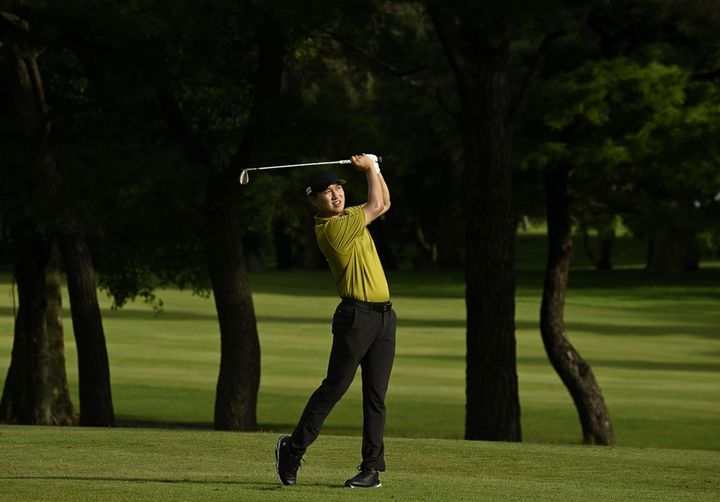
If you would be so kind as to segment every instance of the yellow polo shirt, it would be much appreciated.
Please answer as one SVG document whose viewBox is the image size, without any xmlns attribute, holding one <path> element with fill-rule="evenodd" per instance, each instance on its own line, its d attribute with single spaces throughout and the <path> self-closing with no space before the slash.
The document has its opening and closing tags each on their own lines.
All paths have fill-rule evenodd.
<svg viewBox="0 0 720 502">
<path fill-rule="evenodd" d="M 342 298 L 352 298 L 363 301 L 376 302 L 389 301 L 390 297 L 387 281 L 372 238 L 365 224 L 364 205 L 346 208 L 340 215 L 328 218 L 315 217 L 315 231 L 319 248 L 327 260 L 336 283 L 337 294 Z"/>
</svg>

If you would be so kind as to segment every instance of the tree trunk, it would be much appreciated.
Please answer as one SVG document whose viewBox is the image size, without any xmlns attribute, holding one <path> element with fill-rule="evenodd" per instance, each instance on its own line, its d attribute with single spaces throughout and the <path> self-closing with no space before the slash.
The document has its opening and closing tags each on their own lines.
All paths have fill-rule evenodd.
<svg viewBox="0 0 720 502">
<path fill-rule="evenodd" d="M 64 350 L 64 333 L 62 319 L 62 302 L 60 272 L 58 263 L 59 259 L 57 243 L 53 242 L 50 252 L 50 257 L 46 277 L 46 295 L 47 299 L 46 322 L 49 344 L 49 382 L 52 399 L 51 409 L 52 423 L 56 425 L 75 425 L 76 421 L 68 388 Z"/>
<path fill-rule="evenodd" d="M 397 270 L 398 268 L 397 260 L 393 251 L 390 246 L 384 220 L 381 218 L 374 221 L 369 227 L 369 231 L 371 234 L 384 270 Z"/>
<path fill-rule="evenodd" d="M 616 239 L 615 227 L 612 224 L 607 227 L 599 229 L 598 235 L 599 241 L 599 256 L 595 264 L 596 269 L 607 271 L 612 270 L 612 255 Z"/>
<path fill-rule="evenodd" d="M 247 276 L 240 229 L 237 224 L 232 199 L 239 200 L 240 193 L 226 194 L 237 191 L 228 188 L 227 181 L 218 180 L 211 187 L 209 195 L 211 200 L 223 201 L 208 212 L 206 219 L 205 247 L 220 329 L 221 343 L 221 354 L 220 369 L 217 382 L 214 421 L 216 430 L 257 430 L 256 410 L 260 375 L 260 349 L 251 290 Z"/>
<path fill-rule="evenodd" d="M 612 260 L 612 255 L 616 238 L 614 224 L 609 225 L 598 229 L 598 244 L 599 252 L 597 256 L 592 247 L 591 240 L 587 227 L 583 227 L 582 232 L 583 247 L 588 258 L 596 270 L 608 271 L 613 269 Z"/>
<path fill-rule="evenodd" d="M 606 445 L 613 444 L 615 440 L 610 417 L 601 392 L 590 366 L 580 355 L 569 341 L 564 324 L 564 306 L 573 246 L 570 213 L 570 202 L 567 191 L 568 171 L 567 166 L 562 166 L 545 173 L 545 192 L 547 212 L 548 240 L 548 255 L 541 311 L 540 325 L 543 342 L 550 361 L 568 390 L 575 404 L 581 423 L 584 443 Z"/>
<path fill-rule="evenodd" d="M 113 424 L 113 415 L 107 355 L 98 302 L 93 268 L 89 250 L 79 231 L 75 216 L 66 208 L 58 208 L 63 234 L 59 238 L 62 256 L 66 266 L 73 324 L 78 352 L 80 403 L 80 425 L 107 426 Z M 54 202 L 54 197 L 60 189 L 60 176 L 49 148 L 50 124 L 42 79 L 37 63 L 38 49 L 25 48 L 16 50 L 18 74 L 18 87 L 15 101 L 19 119 L 30 141 L 35 154 L 33 167 L 37 168 L 39 192 L 35 197 Z M 45 286 L 43 282 L 42 292 L 45 296 Z"/>
<path fill-rule="evenodd" d="M 304 232 L 303 233 L 304 247 L 303 252 L 303 268 L 311 270 L 323 270 L 327 268 L 327 262 L 320 250 L 317 244 L 317 240 L 314 228 L 315 228 L 314 218 L 309 212 L 303 223 Z"/>
<path fill-rule="evenodd" d="M 683 267 L 685 272 L 697 272 L 700 268 L 701 251 L 699 242 L 695 235 L 686 235 L 684 240 L 683 253 Z"/>
<path fill-rule="evenodd" d="M 215 406 L 215 428 L 225 430 L 253 430 L 257 429 L 256 408 L 260 377 L 260 347 L 250 285 L 247 276 L 247 268 L 242 243 L 242 192 L 237 181 L 241 170 L 252 162 L 263 141 L 272 136 L 273 129 L 277 128 L 285 49 L 282 34 L 278 27 L 271 24 L 257 27 L 258 65 L 253 105 L 243 139 L 232 161 L 221 175 L 214 176 L 209 179 L 206 215 L 205 247 L 221 333 L 221 360 Z"/>
<path fill-rule="evenodd" d="M 232 164 L 226 168 L 223 173 L 211 175 L 208 180 L 202 237 L 216 309 L 221 339 L 221 354 L 214 411 L 214 426 L 220 430 L 257 430 L 256 409 L 260 375 L 260 349 L 253 303 L 242 242 L 243 228 L 240 219 L 243 213 L 240 203 L 243 195 Z M 187 156 L 194 161 L 205 165 L 210 171 L 214 170 L 209 156 L 185 118 L 177 100 L 169 90 L 164 90 L 157 95 L 169 127 L 178 138 Z M 249 126 L 239 151 L 243 151 L 253 128 Z M 237 159 L 236 164 L 244 162 Z"/>
<path fill-rule="evenodd" d="M 415 229 L 415 233 L 419 246 L 433 269 L 437 269 L 439 264 L 438 261 L 438 244 L 436 239 L 428 239 L 419 220 L 414 223 Z M 421 268 L 421 259 L 416 259 L 415 268 Z"/>
<path fill-rule="evenodd" d="M 448 15 L 448 11 L 441 6 L 430 10 L 436 28 L 456 77 L 462 108 L 461 123 L 464 146 L 466 205 L 466 297 L 467 319 L 466 418 L 465 439 L 521 441 L 520 409 L 516 368 L 514 255 L 516 218 L 514 214 L 511 163 L 512 134 L 510 121 L 508 71 L 510 44 L 508 30 L 499 25 L 492 30 L 481 26 L 477 18 L 456 13 Z"/>
<path fill-rule="evenodd" d="M 293 240 L 287 232 L 287 221 L 283 218 L 279 218 L 273 222 L 273 232 L 276 263 L 276 268 L 279 270 L 292 270 L 294 262 L 293 255 Z"/>
<path fill-rule="evenodd" d="M 12 225 L 12 234 L 17 244 L 16 253 L 15 279 L 18 287 L 19 306 L 16 319 L 12 358 L 0 407 L 3 420 L 28 424 L 51 424 L 51 397 L 48 376 L 49 346 L 45 317 L 47 301 L 45 288 L 46 272 L 49 256 L 49 246 L 44 237 L 35 230 L 34 221 L 23 220 Z M 42 159 L 45 148 L 49 126 L 45 118 L 46 110 L 44 103 L 43 90 L 36 61 L 38 49 L 11 44 L 15 65 L 15 82 L 12 105 L 17 121 L 17 126 L 25 138 L 29 172 L 34 173 L 43 168 Z M 40 176 L 34 185 L 28 187 L 32 198 L 45 201 L 50 196 L 49 183 Z"/>
<path fill-rule="evenodd" d="M 49 344 L 45 318 L 47 301 L 45 287 L 46 273 L 49 256 L 49 247 L 43 236 L 23 228 L 23 235 L 16 234 L 18 248 L 15 270 L 18 294 L 18 304 L 11 361 L 0 403 L 0 420 L 5 422 L 38 425 L 51 425 L 51 395 L 48 370 L 49 352 Z"/>
<path fill-rule="evenodd" d="M 83 236 L 73 226 L 69 226 L 68 232 L 60 236 L 60 247 L 67 274 L 67 281 L 73 325 L 77 349 L 78 365 L 80 412 L 79 425 L 105 427 L 114 425 L 114 415 L 111 391 L 109 365 L 105 339 L 100 310 L 98 302 L 94 268 L 89 248 Z"/>
<path fill-rule="evenodd" d="M 647 263 L 646 268 L 649 272 L 660 275 L 676 275 L 686 271 L 697 271 L 699 267 L 699 248 L 695 236 L 686 231 L 668 230 L 659 231 L 651 235 L 649 242 Z"/>
</svg>

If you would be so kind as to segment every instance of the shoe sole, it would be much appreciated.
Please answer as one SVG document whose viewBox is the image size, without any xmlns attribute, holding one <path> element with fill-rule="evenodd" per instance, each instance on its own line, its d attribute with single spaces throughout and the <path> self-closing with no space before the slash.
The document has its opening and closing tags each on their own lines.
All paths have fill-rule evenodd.
<svg viewBox="0 0 720 502">
<path fill-rule="evenodd" d="M 281 485 L 286 486 L 284 482 L 282 481 L 279 470 L 279 453 L 282 440 L 286 437 L 285 435 L 281 435 L 278 439 L 276 445 L 275 451 L 276 463 L 276 476 Z"/>
<path fill-rule="evenodd" d="M 377 485 L 369 486 L 362 486 L 346 485 L 346 487 L 351 488 L 359 488 L 363 489 L 368 488 L 378 488 L 382 487 L 382 483 L 378 483 Z"/>
</svg>

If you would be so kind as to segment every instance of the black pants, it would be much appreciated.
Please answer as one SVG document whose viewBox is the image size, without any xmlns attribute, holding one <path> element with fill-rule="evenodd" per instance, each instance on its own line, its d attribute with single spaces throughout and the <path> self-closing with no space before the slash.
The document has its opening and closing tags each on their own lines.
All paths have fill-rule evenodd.
<svg viewBox="0 0 720 502">
<path fill-rule="evenodd" d="M 385 470 L 383 437 L 386 413 L 384 402 L 395 353 L 395 334 L 397 318 L 390 305 L 370 304 L 363 302 L 349 303 L 345 300 L 337 306 L 332 325 L 333 341 L 326 377 L 310 398 L 292 436 L 291 446 L 302 455 L 319 434 L 323 423 L 332 409 L 351 385 L 358 366 L 362 367 L 363 422 L 362 465 L 381 471 Z"/>
</svg>

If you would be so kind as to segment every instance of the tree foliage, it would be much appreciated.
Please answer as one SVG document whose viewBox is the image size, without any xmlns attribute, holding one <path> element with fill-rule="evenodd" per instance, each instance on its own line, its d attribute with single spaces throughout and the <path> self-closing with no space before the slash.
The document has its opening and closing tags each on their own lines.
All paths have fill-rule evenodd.
<svg viewBox="0 0 720 502">
<path fill-rule="evenodd" d="M 700 254 L 720 250 L 720 145 L 720 64 L 718 0 L 649 0 L 510 2 L 347 0 L 335 2 L 277 0 L 203 1 L 1 0 L 0 5 L 0 257 L 5 268 L 15 268 L 21 228 L 47 240 L 71 224 L 78 244 L 117 308 L 140 296 L 162 308 L 156 290 L 172 284 L 216 298 L 226 367 L 249 369 L 229 385 L 228 396 L 244 396 L 226 406 L 228 416 L 243 409 L 244 420 L 224 424 L 252 428 L 260 355 L 247 270 L 321 265 L 312 234 L 311 214 L 301 187 L 309 170 L 257 173 L 245 188 L 235 182 L 241 169 L 253 166 L 340 158 L 364 151 L 384 155 L 383 171 L 393 192 L 393 211 L 372 228 L 386 267 L 466 267 L 470 342 L 484 346 L 469 363 L 470 371 L 499 362 L 501 372 L 488 371 L 487 385 L 505 384 L 514 397 L 513 246 L 515 228 L 521 214 L 542 214 L 543 173 L 562 164 L 571 164 L 569 183 L 575 224 L 610 235 L 619 220 L 649 245 L 648 268 L 659 271 L 697 268 Z M 48 183 L 47 173 L 34 160 L 40 151 L 15 119 L 16 45 L 32 46 L 45 89 L 43 120 L 52 126 L 44 137 L 61 183 Z M 349 201 L 362 202 L 364 182 L 356 173 L 343 172 L 349 179 Z M 484 406 L 488 429 L 502 413 L 476 400 L 477 410 Z M 509 423 L 519 417 L 519 408 L 501 405 Z M 518 426 L 493 437 L 520 438 Z M 499 329 L 502 345 L 488 342 Z M 27 306 L 40 313 L 37 296 Z"/>
<path fill-rule="evenodd" d="M 716 86 L 693 78 L 698 68 L 679 59 L 679 50 L 660 41 L 651 40 L 627 53 L 622 51 L 609 57 L 588 47 L 579 63 L 556 71 L 537 88 L 533 120 L 528 126 L 522 165 L 542 168 L 569 158 L 575 166 L 573 189 L 579 201 L 579 222 L 591 222 L 598 227 L 611 223 L 614 215 L 619 215 L 637 236 L 646 238 L 658 248 L 678 244 L 686 247 L 664 264 L 658 264 L 659 270 L 680 266 L 696 268 L 699 254 L 688 255 L 696 238 L 716 226 L 713 220 L 718 208 L 714 198 L 718 191 L 718 143 L 711 139 L 717 136 L 718 98 Z"/>
</svg>

